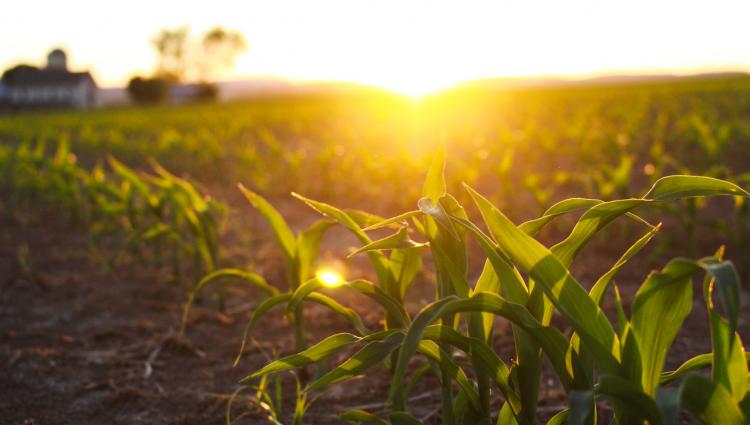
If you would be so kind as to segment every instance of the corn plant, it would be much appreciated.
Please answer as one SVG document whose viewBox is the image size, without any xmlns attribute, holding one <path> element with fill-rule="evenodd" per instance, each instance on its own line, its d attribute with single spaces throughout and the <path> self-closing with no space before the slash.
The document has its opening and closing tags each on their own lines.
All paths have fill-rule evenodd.
<svg viewBox="0 0 750 425">
<path fill-rule="evenodd" d="M 267 413 L 266 420 L 275 425 L 283 425 L 284 415 L 283 401 L 288 395 L 282 387 L 281 374 L 270 377 L 265 375 L 257 386 L 244 386 L 235 391 L 229 399 L 226 414 L 226 424 L 230 425 L 245 416 L 252 412 L 246 412 L 233 419 L 231 415 L 231 408 L 238 396 L 243 392 L 252 390 L 256 393 L 250 398 L 251 404 L 259 407 Z M 291 425 L 300 425 L 304 424 L 303 420 L 310 407 L 320 398 L 327 393 L 321 392 L 313 396 L 306 392 L 302 391 L 303 387 L 299 377 L 290 371 L 295 383 L 294 398 L 294 408 L 291 414 Z"/>
<path fill-rule="evenodd" d="M 122 252 L 128 249 L 142 260 L 141 247 L 153 243 L 156 263 L 160 263 L 164 238 L 169 242 L 173 253 L 173 269 L 176 275 L 179 270 L 183 253 L 193 257 L 193 268 L 198 274 L 215 270 L 219 257 L 218 228 L 224 205 L 201 194 L 193 184 L 170 173 L 156 162 L 151 162 L 154 174 L 138 173 L 110 156 L 107 161 L 111 174 L 99 163 L 89 172 L 78 165 L 76 158 L 70 151 L 67 139 L 62 137 L 53 156 L 47 157 L 45 143 L 23 143 L 18 146 L 4 149 L 0 161 L 4 183 L 12 190 L 11 202 L 16 206 L 20 204 L 45 203 L 60 207 L 73 224 L 83 224 L 89 231 L 90 245 L 94 250 L 105 238 L 114 236 L 119 246 L 116 257 L 121 257 Z"/>
<path fill-rule="evenodd" d="M 108 161 L 115 174 L 122 180 L 118 196 L 125 222 L 125 247 L 136 251 L 146 244 L 153 245 L 155 262 L 159 264 L 162 260 L 163 251 L 171 247 L 173 275 L 178 278 L 182 257 L 192 257 L 194 273 L 201 275 L 216 270 L 219 259 L 218 231 L 220 218 L 225 210 L 223 204 L 201 194 L 192 183 L 171 173 L 153 160 L 151 164 L 154 174 L 138 173 L 109 156 Z"/>
<path fill-rule="evenodd" d="M 318 256 L 320 243 L 324 234 L 334 223 L 329 220 L 319 220 L 296 236 L 279 212 L 265 198 L 239 184 L 240 191 L 268 222 L 283 255 L 288 287 L 287 291 L 283 292 L 271 285 L 261 276 L 253 272 L 234 268 L 220 269 L 208 274 L 199 282 L 191 293 L 184 310 L 182 327 L 184 331 L 190 307 L 198 294 L 210 283 L 229 278 L 242 280 L 259 288 L 268 296 L 256 309 L 245 330 L 240 351 L 235 363 L 239 361 L 253 326 L 267 311 L 277 305 L 288 303 L 287 313 L 291 316 L 294 324 L 295 349 L 299 351 L 306 348 L 306 339 L 304 331 L 304 314 L 302 306 L 299 302 L 292 302 L 295 291 L 309 281 L 317 281 L 314 268 Z M 364 326 L 360 318 L 353 310 L 344 307 L 331 298 L 321 294 L 316 294 L 311 300 L 345 316 L 359 330 L 364 331 Z"/>
<path fill-rule="evenodd" d="M 152 167 L 158 178 L 154 182 L 168 193 L 167 197 L 170 211 L 170 225 L 177 230 L 183 239 L 183 246 L 190 247 L 194 272 L 199 275 L 212 272 L 217 268 L 219 260 L 219 244 L 218 240 L 219 222 L 217 218 L 223 215 L 225 208 L 223 204 L 201 194 L 192 183 L 171 173 L 153 160 Z"/>
<path fill-rule="evenodd" d="M 535 424 L 542 355 L 550 361 L 571 402 L 571 409 L 560 412 L 550 421 L 595 422 L 595 399 L 605 397 L 612 402 L 617 423 L 672 423 L 681 405 L 707 423 L 719 423 L 715 404 L 731 405 L 739 420 L 744 420 L 746 371 L 744 348 L 736 335 L 738 304 L 738 280 L 731 264 L 712 257 L 696 261 L 675 259 L 660 272 L 651 274 L 637 293 L 630 321 L 620 307 L 618 332 L 602 311 L 601 304 L 610 286 L 618 293 L 612 282 L 619 269 L 653 237 L 660 227 L 652 226 L 588 291 L 568 272 L 572 262 L 593 236 L 618 217 L 628 215 L 644 222 L 632 212 L 639 206 L 698 196 L 725 195 L 750 196 L 746 191 L 731 183 L 706 177 L 672 176 L 660 179 L 644 197 L 605 202 L 587 199 L 570 199 L 554 205 L 542 217 L 516 226 L 477 192 L 467 188 L 479 210 L 490 233 L 486 234 L 470 221 L 453 197 L 446 194 L 441 172 L 443 164 L 438 160 L 428 176 L 428 195 L 419 202 L 420 209 L 380 223 L 384 225 L 410 220 L 427 239 L 438 269 L 437 298 L 404 326 L 364 335 L 336 334 L 301 352 L 273 362 L 245 378 L 250 379 L 320 361 L 354 345 L 365 345 L 345 362 L 309 384 L 304 391 L 313 391 L 352 377 L 396 355 L 388 401 L 391 408 L 391 420 L 419 423 L 408 415 L 404 392 L 407 367 L 413 354 L 424 354 L 438 371 L 443 389 L 443 423 L 489 423 L 492 419 L 489 403 L 491 385 L 499 389 L 505 401 L 497 413 L 498 423 Z M 692 304 L 691 277 L 700 270 L 708 274 L 707 301 L 715 285 L 728 314 L 712 319 L 712 336 L 721 332 L 729 343 L 714 342 L 714 353 L 695 358 L 669 376 L 672 380 L 720 355 L 735 359 L 732 367 L 744 370 L 730 387 L 738 389 L 733 399 L 716 395 L 722 391 L 716 382 L 702 392 L 683 390 L 671 395 L 667 404 L 658 393 L 666 353 Z M 580 209 L 586 210 L 568 237 L 548 249 L 532 236 L 556 217 Z M 491 325 L 496 315 L 512 321 L 517 355 L 512 365 L 505 364 L 491 348 Z M 475 237 L 487 257 L 485 268 L 473 288 L 466 281 L 462 235 Z M 394 236 L 367 245 L 363 251 L 388 249 L 413 243 L 402 228 Z M 574 333 L 569 337 L 550 323 L 554 312 L 559 313 Z M 451 350 L 464 351 L 468 360 L 466 365 L 455 364 Z M 683 388 L 706 384 L 698 376 L 685 378 Z M 465 319 L 469 330 L 462 332 L 458 318 Z M 675 319 L 669 325 L 653 317 Z M 362 412 L 346 416 L 367 418 Z M 454 393 L 451 382 L 458 383 L 458 393 Z M 716 375 L 727 374 L 715 366 Z"/>
</svg>

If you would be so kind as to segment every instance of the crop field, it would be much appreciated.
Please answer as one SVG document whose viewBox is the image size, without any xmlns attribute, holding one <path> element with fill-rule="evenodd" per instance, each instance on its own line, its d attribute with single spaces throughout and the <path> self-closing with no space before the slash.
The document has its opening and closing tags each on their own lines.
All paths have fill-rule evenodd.
<svg viewBox="0 0 750 425">
<path fill-rule="evenodd" d="M 637 82 L 591 82 L 561 86 L 493 89 L 480 84 L 417 99 L 366 89 L 262 97 L 239 102 L 0 115 L 0 422 L 11 424 L 336 424 L 341 423 L 406 424 L 746 424 L 750 419 L 750 377 L 744 340 L 750 338 L 747 296 L 750 259 L 750 77 L 725 75 Z"/>
</svg>

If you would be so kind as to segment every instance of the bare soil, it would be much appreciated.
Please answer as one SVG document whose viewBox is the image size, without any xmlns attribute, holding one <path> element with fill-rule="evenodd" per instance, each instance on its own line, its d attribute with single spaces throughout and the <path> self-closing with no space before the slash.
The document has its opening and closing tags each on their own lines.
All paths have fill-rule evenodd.
<svg viewBox="0 0 750 425">
<path fill-rule="evenodd" d="M 107 270 L 93 259 L 84 231 L 56 220 L 52 210 L 31 221 L 6 212 L 0 215 L 0 424 L 48 425 L 91 424 L 224 424 L 228 397 L 238 386 L 238 380 L 265 364 L 269 355 L 289 353 L 292 347 L 291 326 L 278 311 L 262 321 L 239 366 L 232 367 L 246 321 L 259 299 L 258 292 L 231 285 L 226 313 L 219 313 L 209 296 L 193 310 L 185 338 L 177 335 L 188 284 L 170 283 L 170 273 L 129 258 Z M 312 424 L 340 423 L 333 414 L 352 407 L 377 410 L 387 395 L 387 374 L 383 369 L 370 372 L 367 377 L 340 384 L 314 404 L 304 422 Z M 711 350 L 702 301 L 696 297 L 696 306 L 671 352 L 668 367 L 673 367 L 691 356 Z M 253 266 L 275 284 L 281 279 L 280 259 L 267 232 L 257 219 L 234 217 L 236 221 L 246 220 L 257 236 L 251 241 Z M 412 412 L 430 423 L 438 423 L 439 394 L 434 379 L 428 379 L 413 391 Z M 337 332 L 351 331 L 344 321 L 319 307 L 307 308 L 309 340 L 314 341 Z M 581 274 L 594 276 L 617 259 L 612 244 L 606 241 L 590 251 Z M 542 382 L 541 414 L 546 417 L 564 405 L 564 395 L 548 372 Z M 379 327 L 380 311 L 365 300 L 349 294 L 336 294 L 343 304 L 355 306 L 370 329 Z M 249 412 L 239 423 L 264 423 L 265 412 L 242 396 L 232 407 L 233 415 Z M 410 309 L 416 311 L 433 293 L 427 273 L 420 276 L 412 293 Z M 508 325 L 498 320 L 495 346 L 503 359 L 510 361 L 513 351 Z M 224 254 L 236 263 L 248 262 L 236 233 L 226 232 L 230 248 Z M 324 258 L 351 243 L 344 233 L 333 232 L 324 246 Z M 293 408 L 293 380 L 284 379 L 286 414 Z M 366 264 L 354 262 L 351 268 L 366 274 Z M 750 337 L 750 326 L 743 320 L 741 334 Z M 636 285 L 623 285 L 630 299 Z M 628 279 L 633 272 L 622 271 Z M 298 221 L 310 221 L 306 215 Z M 633 269 L 646 265 L 641 261 Z"/>
</svg>

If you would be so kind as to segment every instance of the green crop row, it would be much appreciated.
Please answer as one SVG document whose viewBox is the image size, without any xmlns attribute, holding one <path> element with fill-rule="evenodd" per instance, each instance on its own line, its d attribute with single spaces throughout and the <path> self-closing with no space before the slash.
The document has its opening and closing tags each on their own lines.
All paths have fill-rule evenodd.
<svg viewBox="0 0 750 425">
<path fill-rule="evenodd" d="M 255 275 L 249 279 L 269 295 L 258 305 L 246 327 L 240 352 L 259 319 L 279 305 L 294 319 L 297 352 L 271 362 L 242 379 L 269 412 L 271 421 L 282 423 L 279 373 L 295 369 L 302 370 L 303 388 L 298 379 L 293 423 L 300 424 L 309 405 L 331 386 L 353 378 L 377 366 L 384 366 L 390 375 L 390 389 L 383 409 L 369 412 L 361 410 L 342 412 L 339 418 L 354 422 L 420 424 L 409 410 L 409 391 L 419 381 L 432 373 L 441 387 L 442 424 L 537 424 L 542 366 L 548 361 L 568 399 L 568 407 L 556 412 L 547 424 L 593 424 L 608 409 L 617 424 L 676 424 L 681 411 L 686 411 L 705 424 L 744 424 L 750 419 L 750 379 L 747 354 L 738 332 L 740 281 L 732 262 L 723 260 L 723 247 L 712 256 L 699 259 L 674 258 L 662 270 L 649 273 L 638 289 L 629 312 L 623 306 L 614 279 L 621 267 L 646 246 L 660 229 L 638 215 L 639 207 L 717 195 L 750 197 L 749 193 L 733 183 L 709 177 L 678 175 L 660 178 L 643 197 L 605 201 L 572 197 L 554 205 L 538 218 L 516 225 L 483 196 L 468 186 L 464 187 L 482 218 L 482 226 L 470 220 L 463 206 L 447 192 L 444 173 L 444 152 L 439 152 L 430 168 L 417 209 L 382 221 L 361 211 L 349 211 L 294 195 L 326 218 L 295 236 L 281 215 L 259 195 L 240 187 L 250 201 L 269 222 L 284 255 L 290 287 L 283 293 Z M 633 220 L 644 227 L 643 233 L 587 291 L 571 273 L 571 267 L 581 250 L 603 229 L 617 219 Z M 320 238 L 334 221 L 352 232 L 362 246 L 350 255 L 367 255 L 378 281 L 350 280 L 313 272 Z M 667 354 L 693 307 L 693 277 L 703 275 L 702 293 L 711 331 L 712 351 L 690 359 L 675 370 L 664 371 Z M 307 347 L 303 307 L 306 302 L 321 304 L 347 319 L 355 333 L 337 333 Z M 404 300 L 428 250 L 434 260 L 435 298 L 415 315 L 409 315 Z M 371 298 L 383 310 L 383 329 L 367 329 L 355 310 L 345 307 L 320 291 L 350 290 Z M 534 238 L 542 228 L 558 218 L 575 212 L 583 213 L 567 237 L 549 248 Z M 515 355 L 509 364 L 493 349 L 494 321 L 499 318 L 511 322 Z M 467 240 L 474 239 L 485 256 L 484 268 L 476 281 L 469 281 Z M 366 233 L 379 228 L 394 228 L 394 234 L 374 241 Z M 206 277 L 205 284 L 217 277 L 251 273 L 229 269 Z M 613 318 L 602 307 L 609 297 L 616 307 Z M 415 371 L 411 360 L 418 355 L 427 362 Z M 308 380 L 307 367 L 318 363 L 317 373 Z M 328 362 L 344 354 L 345 360 L 328 368 Z M 502 394 L 499 406 L 492 403 L 496 393 Z M 552 316 L 560 316 L 562 324 L 553 323 Z M 275 375 L 276 389 L 269 384 Z"/>
<path fill-rule="evenodd" d="M 750 78 L 742 75 L 636 84 L 535 88 L 508 90 L 460 90 L 415 101 L 375 92 L 359 92 L 278 96 L 225 104 L 103 110 L 86 113 L 53 113 L 0 116 L 0 145 L 42 142 L 52 148 L 64 136 L 85 168 L 90 169 L 107 154 L 132 167 L 141 168 L 144 158 L 153 158 L 177 175 L 189 174 L 219 195 L 239 181 L 272 199 L 294 191 L 331 203 L 387 214 L 408 208 L 419 195 L 422 171 L 428 167 L 437 142 L 446 139 L 452 152 L 448 170 L 454 178 L 449 189 L 464 203 L 469 200 L 456 182 L 468 182 L 510 216 L 529 218 L 561 199 L 576 195 L 607 200 L 637 196 L 639 190 L 670 174 L 697 174 L 750 184 L 750 151 L 744 148 L 750 141 Z M 711 207 L 696 199 L 665 205 L 666 221 L 682 221 L 688 243 L 662 241 L 667 248 L 682 255 L 697 256 L 696 245 L 703 235 L 719 232 L 730 245 L 732 256 L 744 276 L 750 272 L 750 257 L 736 248 L 747 245 L 739 229 L 750 220 L 750 209 L 743 197 L 732 207 L 735 213 L 717 222 Z M 401 195 L 389 196 L 385 188 Z"/>
<path fill-rule="evenodd" d="M 63 139 L 50 156 L 44 143 L 23 143 L 17 146 L 0 146 L 0 186 L 7 195 L 4 206 L 21 220 L 37 210 L 50 210 L 54 215 L 63 216 L 69 223 L 87 228 L 92 257 L 99 258 L 105 250 L 100 247 L 115 244 L 114 256 L 103 260 L 105 266 L 118 261 L 126 254 L 134 255 L 142 262 L 151 262 L 157 267 L 171 262 L 174 279 L 181 277 L 183 259 L 191 259 L 194 274 L 199 276 L 217 269 L 219 257 L 218 229 L 225 206 L 201 194 L 193 184 L 169 172 L 156 162 L 151 160 L 151 172 L 137 172 L 112 157 L 107 157 L 106 164 L 98 163 L 89 171 L 78 165 L 76 156 L 70 152 L 68 143 Z"/>
</svg>

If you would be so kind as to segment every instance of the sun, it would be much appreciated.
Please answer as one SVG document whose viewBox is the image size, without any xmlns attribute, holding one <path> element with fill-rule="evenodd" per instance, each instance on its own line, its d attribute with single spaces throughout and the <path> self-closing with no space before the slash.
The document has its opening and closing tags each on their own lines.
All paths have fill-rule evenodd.
<svg viewBox="0 0 750 425">
<path fill-rule="evenodd" d="M 395 93 L 400 94 L 413 99 L 419 99 L 432 94 L 438 93 L 451 87 L 460 82 L 434 72 L 432 73 L 426 71 L 416 75 L 412 74 L 390 75 L 385 75 L 380 78 L 375 78 L 371 85 L 373 85 Z"/>
<path fill-rule="evenodd" d="M 441 84 L 409 81 L 405 79 L 404 81 L 385 82 L 380 85 L 386 90 L 400 94 L 413 99 L 419 99 L 431 94 L 438 92 L 445 87 Z"/>
<path fill-rule="evenodd" d="M 335 288 L 341 286 L 343 283 L 343 278 L 337 273 L 331 270 L 322 269 L 316 272 L 317 279 L 325 286 L 331 288 Z"/>
</svg>

